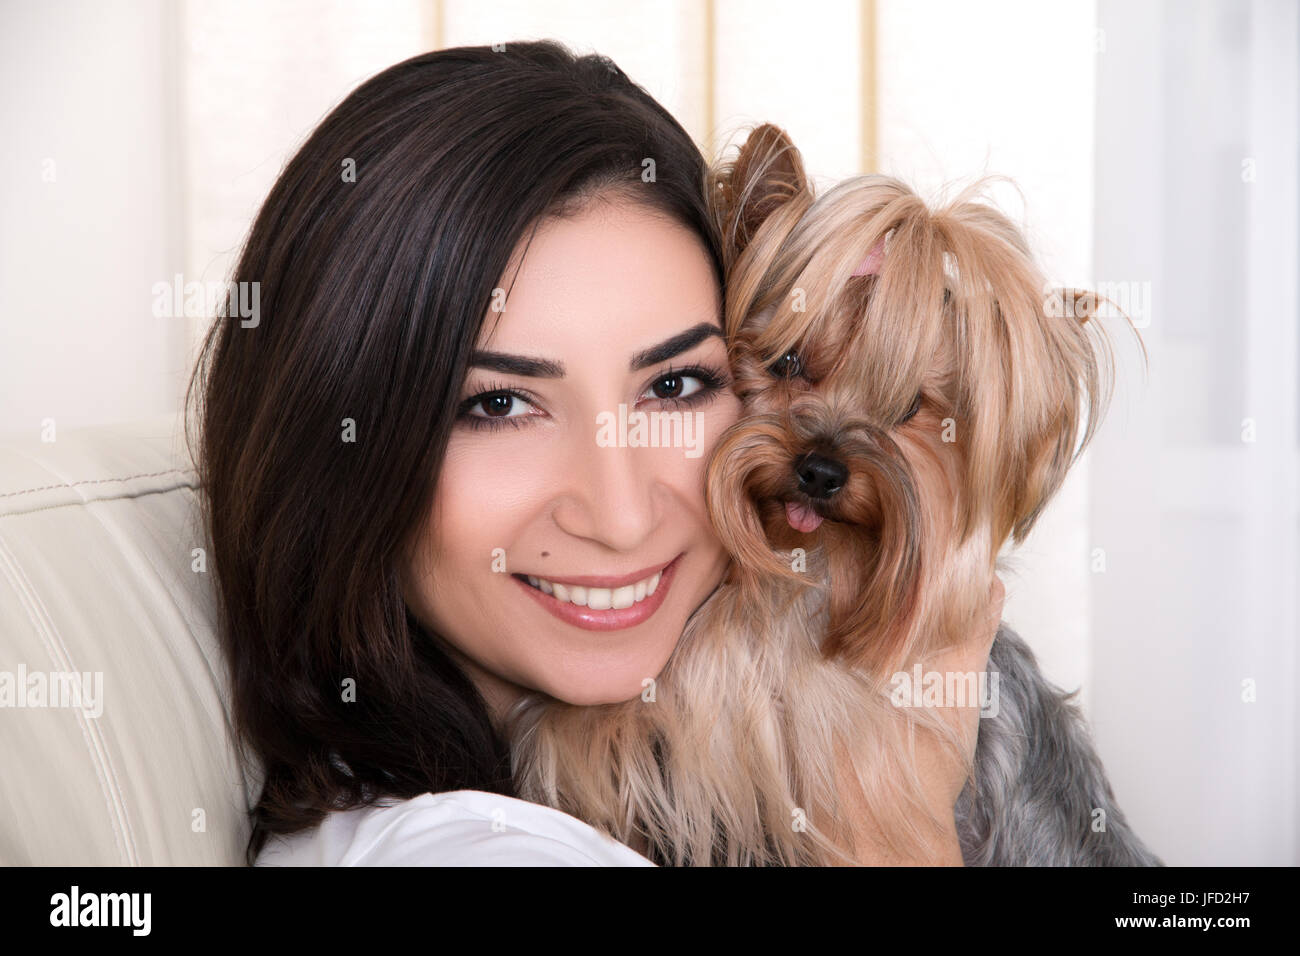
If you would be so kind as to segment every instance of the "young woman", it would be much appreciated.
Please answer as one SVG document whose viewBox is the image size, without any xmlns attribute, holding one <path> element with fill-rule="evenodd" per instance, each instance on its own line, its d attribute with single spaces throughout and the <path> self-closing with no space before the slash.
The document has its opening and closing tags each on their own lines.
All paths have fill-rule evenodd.
<svg viewBox="0 0 1300 956">
<path fill-rule="evenodd" d="M 221 636 L 231 664 L 235 732 L 265 776 L 247 851 L 260 864 L 646 864 L 650 861 L 561 812 L 515 799 L 500 719 L 523 688 L 582 704 L 629 700 L 665 664 L 689 617 L 719 584 L 728 561 L 706 519 L 702 478 L 711 445 L 737 417 L 721 324 L 723 279 L 718 242 L 704 186 L 705 160 L 678 122 L 606 58 L 574 55 L 551 41 L 441 50 L 400 63 L 361 85 L 325 119 L 282 172 L 254 224 L 232 279 L 260 283 L 258 323 L 218 320 L 206 340 L 190 391 L 198 406 L 196 447 L 215 566 Z M 599 422 L 634 412 L 685 411 L 696 428 L 675 447 L 640 447 Z M 936 761 L 932 784 L 955 802 L 960 770 Z M 974 641 L 962 669 L 984 666 L 993 628 Z"/>
</svg>

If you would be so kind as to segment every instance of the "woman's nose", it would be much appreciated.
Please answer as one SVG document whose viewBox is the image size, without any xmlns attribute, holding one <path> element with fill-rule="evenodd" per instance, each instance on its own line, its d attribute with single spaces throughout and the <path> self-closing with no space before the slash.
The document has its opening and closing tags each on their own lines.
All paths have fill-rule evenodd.
<svg viewBox="0 0 1300 956">
<path fill-rule="evenodd" d="M 568 491 L 561 506 L 555 513 L 556 520 L 567 533 L 598 541 L 614 550 L 634 550 L 644 544 L 657 523 L 655 496 L 659 468 L 666 466 L 674 450 L 617 446 L 601 447 L 592 436 L 584 450 L 575 454 L 566 476 Z"/>
</svg>

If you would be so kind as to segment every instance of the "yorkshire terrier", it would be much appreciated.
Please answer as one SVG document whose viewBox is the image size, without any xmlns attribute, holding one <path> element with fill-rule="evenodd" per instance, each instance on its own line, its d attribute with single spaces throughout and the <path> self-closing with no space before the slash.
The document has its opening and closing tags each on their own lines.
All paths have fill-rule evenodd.
<svg viewBox="0 0 1300 956">
<path fill-rule="evenodd" d="M 856 176 L 815 198 L 798 151 L 781 129 L 763 124 L 711 175 L 710 188 L 723 241 L 727 280 L 725 331 L 743 417 L 715 445 L 705 481 L 710 517 L 733 560 L 728 577 L 693 616 L 665 668 L 640 699 L 585 708 L 530 694 L 513 712 L 512 745 L 520 796 L 569 812 L 665 865 L 828 865 L 860 862 L 862 832 L 881 835 L 900 860 L 912 859 L 942 825 L 924 801 L 913 747 L 922 733 L 961 753 L 958 736 L 931 706 L 911 706 L 905 679 L 935 653 L 968 640 L 983 617 L 1001 545 L 1023 540 L 1094 433 L 1108 396 L 1111 365 L 1106 337 L 1089 321 L 1099 297 L 1048 287 L 1021 233 L 1002 213 L 965 193 L 934 211 L 900 180 L 881 175 Z M 982 717 L 970 776 L 955 808 L 959 843 L 967 865 L 1159 865 L 1119 810 L 1074 697 L 1044 680 L 1027 645 L 1003 624 L 992 646 L 988 673 L 998 698 Z"/>
</svg>

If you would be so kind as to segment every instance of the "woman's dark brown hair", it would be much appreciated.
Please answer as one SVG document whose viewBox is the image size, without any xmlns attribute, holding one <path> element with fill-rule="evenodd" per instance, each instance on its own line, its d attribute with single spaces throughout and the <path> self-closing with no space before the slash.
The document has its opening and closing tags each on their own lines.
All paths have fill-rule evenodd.
<svg viewBox="0 0 1300 956">
<path fill-rule="evenodd" d="M 368 804 L 375 798 L 469 789 L 513 795 L 509 754 L 473 684 L 407 610 L 400 586 L 400 562 L 431 504 L 470 355 L 516 244 L 546 216 L 571 212 L 584 200 L 618 191 L 692 229 L 703 241 L 722 283 L 721 254 L 706 195 L 706 161 L 683 127 L 609 60 L 544 41 L 447 49 L 403 61 L 362 84 L 322 121 L 281 173 L 253 224 L 230 281 L 259 284 L 255 324 L 229 307 L 204 340 L 187 398 L 215 576 L 220 636 L 231 667 L 234 728 L 242 749 L 265 773 L 246 856 L 252 863 L 269 834 L 287 834 L 318 824 L 327 812 Z"/>
</svg>

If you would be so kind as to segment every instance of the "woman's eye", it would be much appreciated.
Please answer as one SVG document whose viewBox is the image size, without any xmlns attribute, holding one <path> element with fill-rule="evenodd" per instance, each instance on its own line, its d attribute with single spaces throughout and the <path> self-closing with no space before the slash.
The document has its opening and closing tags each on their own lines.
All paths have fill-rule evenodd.
<svg viewBox="0 0 1300 956">
<path fill-rule="evenodd" d="M 697 376 L 673 373 L 663 376 L 656 381 L 649 390 L 654 397 L 662 400 L 683 399 L 691 396 L 702 389 L 703 385 Z"/>
<path fill-rule="evenodd" d="M 898 426 L 904 424 L 917 414 L 922 404 L 922 393 L 918 392 L 910 408 L 898 422 Z"/>
<path fill-rule="evenodd" d="M 792 378 L 801 374 L 803 370 L 802 362 L 796 351 L 792 349 L 786 353 L 769 367 L 769 372 L 779 378 Z"/>
<path fill-rule="evenodd" d="M 472 417 L 501 419 L 519 417 L 511 412 L 521 409 L 526 409 L 529 404 L 511 393 L 498 392 L 482 396 L 474 400 L 467 413 Z"/>
</svg>

